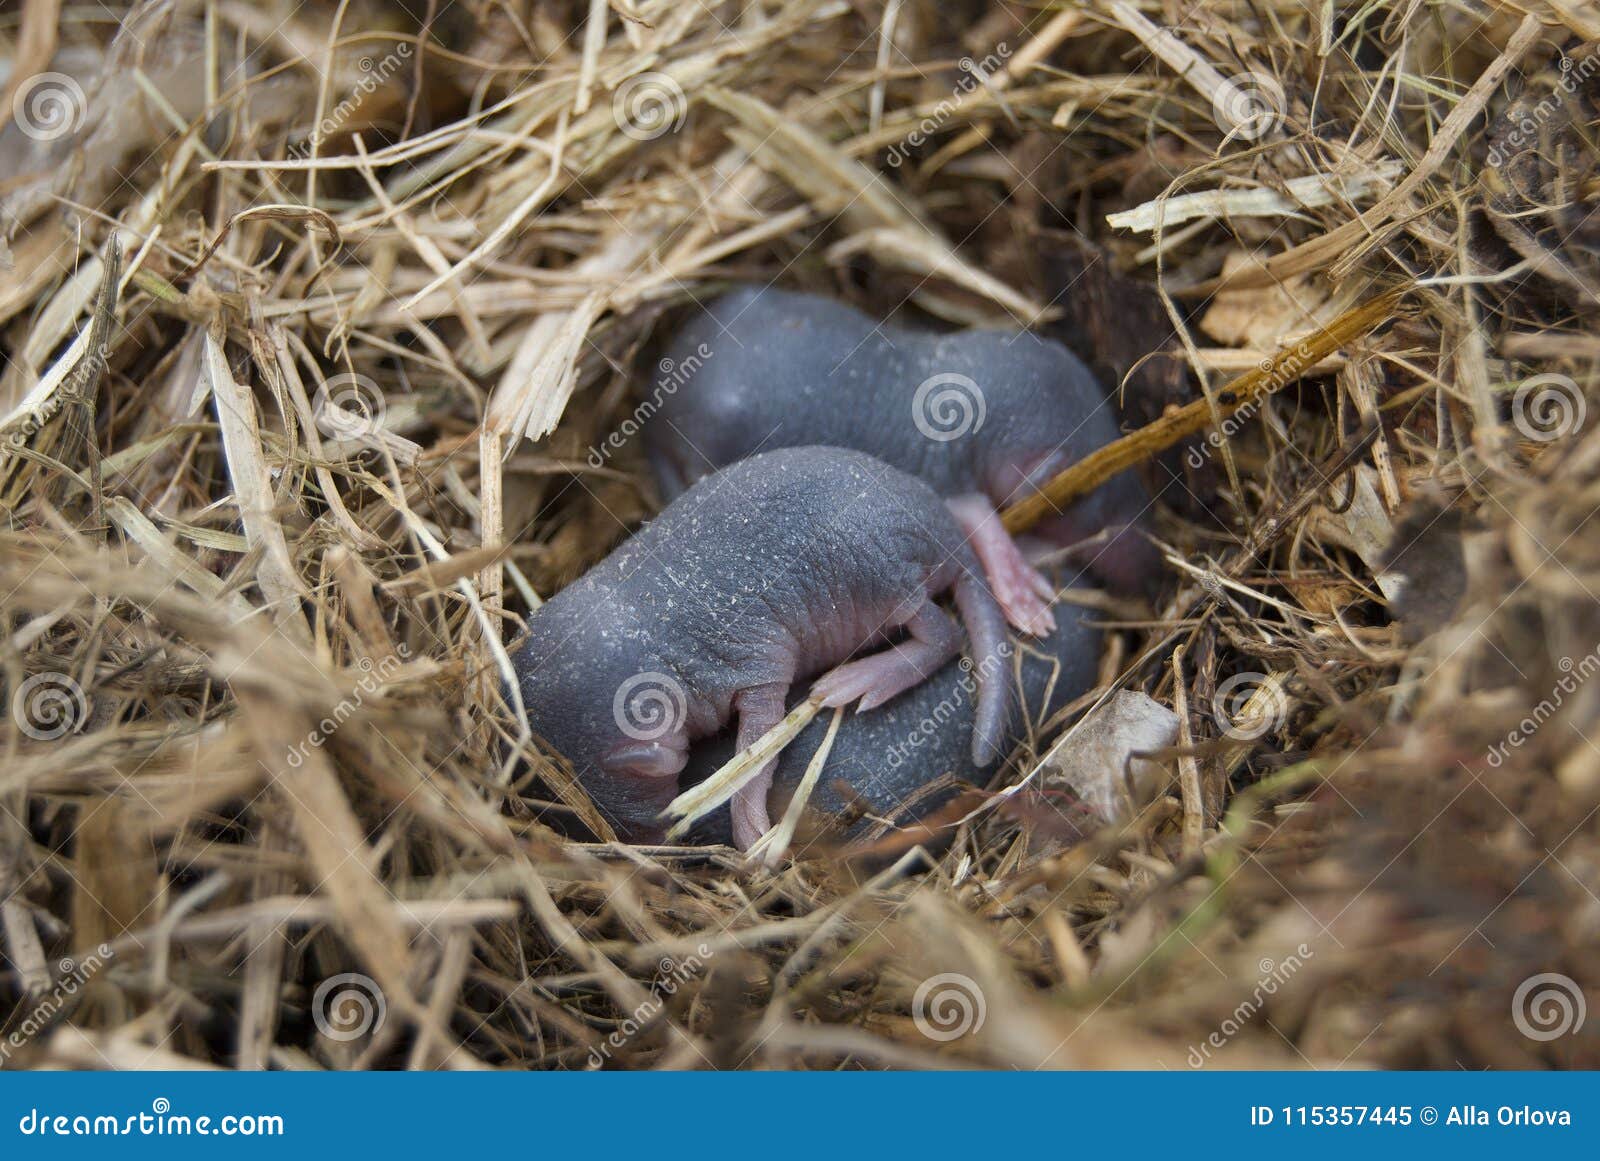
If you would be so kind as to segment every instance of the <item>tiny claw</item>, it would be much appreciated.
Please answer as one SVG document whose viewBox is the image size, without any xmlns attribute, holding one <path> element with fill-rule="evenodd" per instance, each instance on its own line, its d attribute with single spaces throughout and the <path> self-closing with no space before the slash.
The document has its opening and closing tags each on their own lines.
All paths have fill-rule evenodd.
<svg viewBox="0 0 1600 1161">
<path fill-rule="evenodd" d="M 849 675 L 843 671 L 845 667 L 840 667 L 824 675 L 813 684 L 811 694 L 824 708 L 841 708 L 847 706 L 860 695 L 860 691 L 850 689 Z"/>
<path fill-rule="evenodd" d="M 882 705 L 924 680 L 932 668 L 913 659 L 909 647 L 891 647 L 885 651 L 842 664 L 821 677 L 813 684 L 811 694 L 826 708 L 841 708 L 855 703 L 859 713 Z"/>
<path fill-rule="evenodd" d="M 893 695 L 880 689 L 867 692 L 861 697 L 856 706 L 856 712 L 866 712 L 874 709 L 886 703 Z"/>
<path fill-rule="evenodd" d="M 1019 591 L 1007 586 L 995 592 L 995 597 L 1009 622 L 1020 631 L 1035 636 L 1043 636 L 1053 632 L 1056 627 L 1055 617 L 1048 604 L 1030 591 Z"/>
<path fill-rule="evenodd" d="M 1027 561 L 1017 543 L 1006 530 L 989 502 L 981 497 L 959 497 L 948 502 L 952 512 L 966 532 L 987 577 L 992 592 L 1009 622 L 1020 631 L 1034 635 L 1044 635 L 1054 630 L 1055 622 L 1047 607 L 1056 595 L 1055 588 L 1041 572 Z"/>
</svg>

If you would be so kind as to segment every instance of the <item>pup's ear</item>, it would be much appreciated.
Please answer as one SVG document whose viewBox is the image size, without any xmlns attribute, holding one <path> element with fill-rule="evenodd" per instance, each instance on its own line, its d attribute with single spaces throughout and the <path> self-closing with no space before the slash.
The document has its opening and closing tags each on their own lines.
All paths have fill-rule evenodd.
<svg viewBox="0 0 1600 1161">
<path fill-rule="evenodd" d="M 678 777 L 687 764 L 688 756 L 686 748 L 670 745 L 667 741 L 655 740 L 649 741 L 631 740 L 612 747 L 600 760 L 600 765 L 606 773 L 615 777 L 632 777 L 652 780 Z"/>
</svg>

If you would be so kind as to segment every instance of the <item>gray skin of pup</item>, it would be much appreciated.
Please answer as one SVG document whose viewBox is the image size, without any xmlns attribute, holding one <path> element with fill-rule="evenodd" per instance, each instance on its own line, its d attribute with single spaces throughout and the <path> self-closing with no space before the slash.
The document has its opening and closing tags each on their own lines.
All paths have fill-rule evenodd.
<svg viewBox="0 0 1600 1161">
<path fill-rule="evenodd" d="M 759 451 L 802 444 L 822 444 L 863 450 L 928 482 L 958 513 L 1013 623 L 1036 634 L 1049 626 L 1025 590 L 1031 581 L 1008 535 L 988 518 L 1085 455 L 1119 438 L 1114 408 L 1085 364 L 1059 343 L 1025 332 L 977 330 L 940 334 L 887 325 L 826 297 L 765 287 L 731 291 L 691 317 L 660 352 L 673 368 L 646 396 L 660 407 L 644 426 L 647 449 L 664 495 L 669 497 L 706 472 Z M 1107 541 L 1085 545 L 1078 560 L 1091 574 L 1120 588 L 1142 588 L 1158 577 L 1159 555 L 1132 529 L 1149 506 L 1148 493 L 1134 477 L 1124 473 L 1031 531 L 1054 546 L 1073 545 L 1106 530 Z"/>
<path fill-rule="evenodd" d="M 867 804 L 873 814 L 903 825 L 921 819 L 952 799 L 962 788 L 954 785 L 919 797 L 920 790 L 947 774 L 970 784 L 985 781 L 971 761 L 966 744 L 975 719 L 974 675 L 959 662 L 951 662 L 922 685 L 880 708 L 844 717 L 807 810 L 834 817 L 852 805 Z M 1101 637 L 1083 610 L 1064 605 L 1057 610 L 1057 629 L 1005 659 L 1006 679 L 1015 685 L 1002 748 L 1007 751 L 1025 739 L 1029 723 L 1036 727 L 1095 685 Z M 780 755 L 772 791 L 773 803 L 788 803 L 825 736 L 831 714 L 815 719 Z M 710 776 L 735 753 L 732 736 L 725 734 L 695 745 L 681 781 L 688 787 Z M 731 816 L 725 807 L 697 822 L 687 839 L 692 843 L 714 845 L 731 843 Z M 870 820 L 852 827 L 852 835 L 874 828 Z M 841 781 L 850 788 L 847 796 L 837 788 Z"/>
<path fill-rule="evenodd" d="M 1007 642 L 1003 617 L 956 522 L 928 485 L 863 453 L 835 448 L 792 448 L 759 455 L 704 478 L 584 576 L 548 601 L 530 618 L 528 639 L 515 658 L 522 698 L 535 733 L 568 760 L 593 801 L 625 840 L 659 842 L 667 828 L 661 812 L 676 795 L 691 741 L 716 734 L 737 717 L 739 745 L 749 746 L 782 718 L 792 685 L 837 665 L 810 688 L 826 704 L 875 706 L 913 687 L 960 652 L 961 629 L 932 599 L 952 591 L 981 673 L 998 673 Z M 969 752 L 980 766 L 998 757 L 1004 731 L 1008 682 L 986 679 L 979 688 Z M 771 765 L 732 801 L 736 842 L 747 847 L 764 828 Z M 867 646 L 902 634 L 905 638 L 884 651 L 841 664 Z"/>
</svg>

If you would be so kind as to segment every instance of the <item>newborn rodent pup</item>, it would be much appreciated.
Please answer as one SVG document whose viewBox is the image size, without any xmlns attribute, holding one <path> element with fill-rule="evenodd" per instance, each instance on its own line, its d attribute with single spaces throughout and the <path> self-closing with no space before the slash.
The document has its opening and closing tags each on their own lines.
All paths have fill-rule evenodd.
<svg viewBox="0 0 1600 1161">
<path fill-rule="evenodd" d="M 767 287 L 736 289 L 692 314 L 661 352 L 676 370 L 645 433 L 651 463 L 667 498 L 707 472 L 762 450 L 819 443 L 865 451 L 927 482 L 949 505 L 971 540 L 1009 621 L 1028 633 L 1049 631 L 1051 589 L 1003 527 L 996 511 L 1037 488 L 1061 470 L 1120 435 L 1111 405 L 1089 370 L 1063 345 L 1028 333 L 977 329 L 943 335 L 887 325 L 830 298 Z M 1033 535 L 1066 547 L 1106 530 L 1107 541 L 1092 546 L 1085 566 L 1102 580 L 1129 590 L 1150 582 L 1159 557 L 1132 528 L 1150 503 L 1142 484 L 1125 473 L 1032 530 Z"/>
<path fill-rule="evenodd" d="M 928 795 L 919 792 L 944 775 L 981 784 L 966 745 L 974 724 L 976 676 L 963 662 L 952 661 L 915 689 L 877 709 L 844 717 L 807 809 L 823 816 L 838 816 L 851 806 L 866 806 L 874 816 L 905 825 L 928 816 L 961 789 L 954 785 Z M 1036 728 L 1095 684 L 1101 636 L 1081 608 L 1065 605 L 1057 608 L 1057 629 L 1004 658 L 1004 679 L 1015 684 L 1001 750 L 1008 751 L 1023 740 L 1030 725 Z M 818 715 L 779 756 L 772 791 L 775 802 L 791 797 L 828 730 L 829 715 Z M 686 787 L 705 780 L 735 753 L 733 737 L 722 735 L 695 745 L 681 779 Z M 701 820 L 690 832 L 690 841 L 705 844 L 731 842 L 730 812 L 723 808 Z M 852 828 L 851 834 L 877 827 L 871 819 Z"/>
<path fill-rule="evenodd" d="M 864 453 L 836 448 L 800 447 L 753 456 L 700 480 L 594 568 L 530 616 L 528 638 L 515 657 L 521 695 L 534 732 L 568 759 L 597 806 L 626 840 L 655 841 L 665 833 L 661 812 L 676 795 L 691 741 L 715 734 L 737 716 L 737 745 L 745 749 L 781 720 L 792 684 L 831 668 L 810 689 L 825 706 L 875 707 L 914 687 L 959 653 L 961 628 L 933 599 L 952 591 L 981 677 L 969 751 L 979 766 L 993 761 L 1003 745 L 1008 684 L 1000 659 L 1007 646 L 1004 619 L 961 530 L 928 485 Z M 773 762 L 731 800 L 735 844 L 747 849 L 768 827 L 767 796 Z M 878 653 L 850 660 L 863 646 L 904 636 Z"/>
</svg>

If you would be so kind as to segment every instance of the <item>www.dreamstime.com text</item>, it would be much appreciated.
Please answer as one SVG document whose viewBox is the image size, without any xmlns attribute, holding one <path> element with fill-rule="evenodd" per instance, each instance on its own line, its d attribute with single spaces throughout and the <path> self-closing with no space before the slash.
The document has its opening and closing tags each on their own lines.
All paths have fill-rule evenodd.
<svg viewBox="0 0 1600 1161">
<path fill-rule="evenodd" d="M 192 1115 L 171 1113 L 171 1101 L 159 1096 L 152 1101 L 150 1110 L 133 1113 L 75 1113 L 33 1108 L 19 1118 L 17 1130 L 27 1137 L 189 1137 L 284 1136 L 286 1132 L 284 1116 L 275 1114 L 238 1113 Z"/>
</svg>

